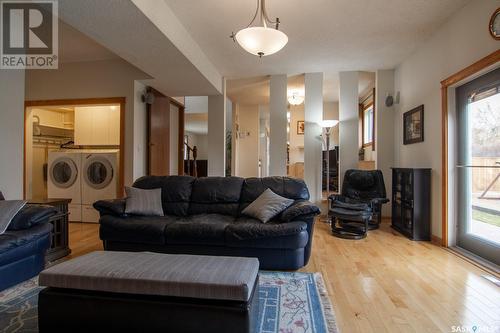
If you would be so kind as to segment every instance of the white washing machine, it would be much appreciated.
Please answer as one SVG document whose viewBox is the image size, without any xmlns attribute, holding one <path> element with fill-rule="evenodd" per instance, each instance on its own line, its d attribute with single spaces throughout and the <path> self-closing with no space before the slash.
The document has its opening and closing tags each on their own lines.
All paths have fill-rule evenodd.
<svg viewBox="0 0 500 333">
<path fill-rule="evenodd" d="M 88 150 L 82 151 L 82 178 L 81 182 L 82 190 L 82 222 L 88 222 L 97 223 L 99 219 L 99 214 L 92 206 L 95 201 L 106 199 L 115 199 L 117 196 L 118 181 L 119 173 L 118 167 L 119 163 L 119 150 L 115 149 L 113 150 Z"/>
<path fill-rule="evenodd" d="M 82 214 L 81 205 L 82 200 L 81 191 L 81 152 L 78 150 L 51 150 L 48 154 L 48 180 L 47 182 L 48 198 L 69 198 L 73 201 L 68 205 L 69 213 L 69 220 L 77 222 L 81 221 Z"/>
</svg>

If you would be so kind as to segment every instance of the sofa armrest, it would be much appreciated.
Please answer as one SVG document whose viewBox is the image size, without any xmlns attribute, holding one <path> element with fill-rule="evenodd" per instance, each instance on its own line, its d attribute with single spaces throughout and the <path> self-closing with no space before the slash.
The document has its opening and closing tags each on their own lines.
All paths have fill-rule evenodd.
<svg viewBox="0 0 500 333">
<path fill-rule="evenodd" d="M 108 215 L 112 215 L 120 217 L 122 217 L 126 216 L 125 210 L 126 200 L 124 199 L 115 199 L 111 200 L 100 200 L 94 203 L 93 206 L 99 212 L 101 216 Z"/>
<path fill-rule="evenodd" d="M 39 224 L 47 223 L 50 217 L 51 217 L 57 213 L 57 210 L 52 206 L 45 205 L 41 205 L 27 204 L 20 210 L 12 220 L 7 229 L 10 230 L 20 230 L 27 229 Z"/>
<path fill-rule="evenodd" d="M 291 220 L 296 220 L 300 217 L 310 217 L 315 216 L 320 214 L 320 208 L 308 201 L 304 200 L 300 200 L 295 202 L 295 203 L 282 212 L 280 217 L 281 221 L 286 222 L 293 221 Z"/>
</svg>

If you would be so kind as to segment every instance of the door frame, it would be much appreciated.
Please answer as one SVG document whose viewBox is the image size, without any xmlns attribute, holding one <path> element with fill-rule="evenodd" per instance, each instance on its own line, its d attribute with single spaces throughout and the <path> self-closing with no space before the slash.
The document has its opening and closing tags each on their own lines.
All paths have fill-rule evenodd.
<svg viewBox="0 0 500 333">
<path fill-rule="evenodd" d="M 24 102 L 24 134 L 23 157 L 23 196 L 26 200 L 26 175 L 27 170 L 26 163 L 26 144 L 27 114 L 26 109 L 29 107 L 44 107 L 51 106 L 74 105 L 92 105 L 115 104 L 120 104 L 120 143 L 119 166 L 120 172 L 118 180 L 118 185 L 117 196 L 120 197 L 124 194 L 124 182 L 125 140 L 125 113 L 126 97 L 108 97 L 106 98 L 94 98 L 72 99 L 37 100 L 29 100 Z"/>
<path fill-rule="evenodd" d="M 470 79 L 480 72 L 496 64 L 500 61 L 500 49 L 492 53 L 441 81 L 441 96 L 442 118 L 442 234 L 441 245 L 444 247 L 449 247 L 449 197 L 448 193 L 449 187 L 449 179 L 448 174 L 449 166 L 449 162 L 448 158 L 449 154 L 449 148 L 448 144 L 449 136 L 448 126 L 450 109 L 449 111 L 448 89 L 464 80 Z"/>
<path fill-rule="evenodd" d="M 185 147 L 184 143 L 185 127 L 185 105 L 173 98 L 165 95 L 152 87 L 148 86 L 146 90 L 154 94 L 159 95 L 167 99 L 170 105 L 175 105 L 178 109 L 178 170 L 177 175 L 184 175 L 184 157 Z M 146 167 L 148 176 L 150 173 L 150 147 L 149 143 L 150 135 L 150 106 L 148 103 L 147 108 L 147 135 L 148 139 L 147 152 L 147 165 Z"/>
</svg>

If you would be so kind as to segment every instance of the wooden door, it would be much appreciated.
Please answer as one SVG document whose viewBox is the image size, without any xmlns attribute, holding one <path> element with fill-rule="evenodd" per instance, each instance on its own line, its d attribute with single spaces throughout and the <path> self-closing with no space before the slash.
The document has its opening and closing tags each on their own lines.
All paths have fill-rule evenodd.
<svg viewBox="0 0 500 333">
<path fill-rule="evenodd" d="M 153 104 L 148 104 L 148 137 L 149 144 L 148 155 L 148 175 L 169 175 L 170 171 L 170 99 L 157 91 L 152 90 L 155 96 Z"/>
</svg>

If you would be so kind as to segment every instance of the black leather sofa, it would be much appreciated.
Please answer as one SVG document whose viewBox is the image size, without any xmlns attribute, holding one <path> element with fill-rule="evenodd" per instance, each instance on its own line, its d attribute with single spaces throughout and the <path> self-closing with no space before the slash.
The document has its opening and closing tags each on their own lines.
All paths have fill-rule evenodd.
<svg viewBox="0 0 500 333">
<path fill-rule="evenodd" d="M 100 213 L 100 237 L 103 241 L 105 250 L 124 251 L 151 251 L 165 253 L 175 253 L 255 257 L 259 259 L 261 269 L 297 269 L 307 264 L 310 256 L 315 215 L 319 214 L 319 208 L 308 201 L 309 193 L 304 181 L 285 177 L 249 178 L 245 179 L 237 177 L 213 177 L 195 178 L 188 176 L 146 176 L 137 180 L 133 186 L 144 189 L 161 188 L 164 217 L 128 216 L 124 213 L 126 200 L 122 199 L 95 202 L 94 206 Z M 257 198 L 267 187 L 282 196 L 295 200 L 295 203 L 267 224 L 241 214 L 242 210 Z"/>
<path fill-rule="evenodd" d="M 48 221 L 51 216 L 57 212 L 53 207 L 44 206 L 30 205 L 28 204 L 16 215 L 5 232 L 0 235 L 0 291 L 37 275 L 45 268 L 45 255 L 51 243 L 51 235 L 52 225 Z"/>
</svg>

